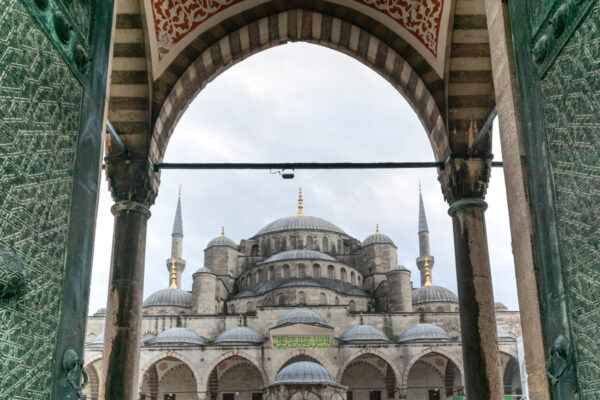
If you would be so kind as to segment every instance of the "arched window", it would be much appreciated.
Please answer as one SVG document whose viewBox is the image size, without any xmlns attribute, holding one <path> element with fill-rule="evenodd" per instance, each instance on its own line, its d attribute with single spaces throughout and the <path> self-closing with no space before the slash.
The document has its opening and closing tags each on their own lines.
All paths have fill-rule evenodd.
<svg viewBox="0 0 600 400">
<path fill-rule="evenodd" d="M 256 281 L 257 283 L 262 282 L 263 278 L 263 273 L 262 269 L 260 269 L 256 271 Z"/>
<path fill-rule="evenodd" d="M 274 250 L 277 252 L 281 251 L 280 248 L 280 244 L 281 246 L 280 240 L 279 238 L 275 238 L 274 241 Z"/>
<path fill-rule="evenodd" d="M 327 237 L 323 237 L 322 240 L 322 246 L 323 252 L 327 252 L 329 250 L 329 246 L 328 239 Z"/>
<path fill-rule="evenodd" d="M 310 250 L 314 249 L 313 248 L 313 240 L 312 236 L 307 236 L 306 241 L 306 248 Z"/>
<path fill-rule="evenodd" d="M 337 253 L 339 254 L 343 254 L 343 246 L 342 241 L 343 240 L 339 239 L 337 241 Z"/>
<path fill-rule="evenodd" d="M 231 314 L 235 314 L 235 306 L 234 304 L 230 304 L 228 308 L 228 309 L 230 313 Z"/>
<path fill-rule="evenodd" d="M 345 268 L 341 268 L 341 280 L 345 282 L 347 282 L 347 272 Z"/>
<path fill-rule="evenodd" d="M 357 276 L 358 284 L 361 285 L 361 282 L 362 280 L 360 275 Z"/>
<path fill-rule="evenodd" d="M 272 306 L 272 298 L 269 296 L 267 296 L 264 300 L 263 305 L 266 306 Z"/>
<path fill-rule="evenodd" d="M 327 299 L 325 293 L 320 293 L 320 305 L 326 305 L 327 303 Z"/>
<path fill-rule="evenodd" d="M 284 236 L 282 239 L 281 237 L 280 250 L 280 251 L 284 251 L 287 250 L 287 244 L 286 239 Z"/>
<path fill-rule="evenodd" d="M 270 280 L 275 279 L 275 270 L 274 266 L 270 266 L 269 268 L 268 279 Z"/>
<path fill-rule="evenodd" d="M 248 302 L 246 305 L 246 312 L 249 313 L 255 312 L 254 302 Z"/>
<path fill-rule="evenodd" d="M 320 278 L 321 276 L 321 270 L 320 265 L 316 264 L 314 264 L 313 267 L 313 277 L 316 278 Z"/>
<path fill-rule="evenodd" d="M 327 271 L 328 269 L 328 278 L 331 279 L 335 279 L 335 269 L 333 265 L 329 265 Z"/>
<path fill-rule="evenodd" d="M 336 295 L 335 300 L 335 305 L 339 305 L 340 303 L 339 299 Z"/>
<path fill-rule="evenodd" d="M 291 249 L 295 249 L 297 248 L 296 245 L 296 237 L 294 236 L 290 236 L 290 245 Z"/>
<path fill-rule="evenodd" d="M 283 267 L 283 278 L 290 278 L 290 266 L 286 264 Z"/>
<path fill-rule="evenodd" d="M 351 282 L 354 286 L 356 283 L 356 279 L 355 274 L 352 270 L 350 275 L 351 277 Z"/>
<path fill-rule="evenodd" d="M 285 298 L 283 294 L 279 294 L 278 299 L 278 305 L 280 306 L 284 306 L 285 304 Z"/>
<path fill-rule="evenodd" d="M 349 303 L 349 311 L 352 312 L 356 312 L 356 302 L 352 300 Z"/>
<path fill-rule="evenodd" d="M 298 294 L 298 300 L 300 305 L 306 305 L 306 296 L 304 292 L 302 291 L 301 290 Z"/>
<path fill-rule="evenodd" d="M 247 276 L 248 285 L 251 285 L 253 282 L 252 275 L 250 272 Z"/>
<path fill-rule="evenodd" d="M 259 246 L 256 244 L 254 244 L 251 249 L 251 256 L 258 256 L 259 254 Z"/>
<path fill-rule="evenodd" d="M 306 269 L 305 265 L 301 264 L 299 264 L 298 267 L 298 278 L 305 278 L 306 276 Z"/>
</svg>

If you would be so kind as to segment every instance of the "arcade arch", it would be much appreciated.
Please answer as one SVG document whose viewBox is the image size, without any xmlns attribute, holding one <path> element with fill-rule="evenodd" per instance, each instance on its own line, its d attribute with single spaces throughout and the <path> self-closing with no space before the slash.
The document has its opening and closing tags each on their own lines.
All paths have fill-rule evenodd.
<svg viewBox="0 0 600 400">
<path fill-rule="evenodd" d="M 368 400 L 372 398 L 389 399 L 394 398 L 397 385 L 397 381 L 394 368 L 385 360 L 378 356 L 373 354 L 364 354 L 355 358 L 346 365 L 341 376 L 340 383 L 349 387 L 348 392 L 348 396 L 355 400 Z"/>
<path fill-rule="evenodd" d="M 457 395 L 464 395 L 464 391 L 461 371 L 452 359 L 438 352 L 429 352 L 413 360 L 409 364 L 405 373 L 406 395 L 406 400 L 422 400 L 432 398 L 436 398 L 440 400 L 450 400 Z"/>
<path fill-rule="evenodd" d="M 178 400 L 198 400 L 198 389 L 197 380 L 193 370 L 187 363 L 178 358 L 171 356 L 167 356 L 152 363 L 146 370 L 142 378 L 140 389 L 140 398 L 150 400 L 162 398 L 164 394 L 175 394 Z"/>
<path fill-rule="evenodd" d="M 261 393 L 261 389 L 266 383 L 261 372 L 252 362 L 245 358 L 237 355 L 234 355 L 220 361 L 217 365 L 213 367 L 208 377 L 205 399 L 216 400 L 223 400 L 234 394 L 236 400 L 251 400 L 255 398 L 258 393 Z"/>
</svg>

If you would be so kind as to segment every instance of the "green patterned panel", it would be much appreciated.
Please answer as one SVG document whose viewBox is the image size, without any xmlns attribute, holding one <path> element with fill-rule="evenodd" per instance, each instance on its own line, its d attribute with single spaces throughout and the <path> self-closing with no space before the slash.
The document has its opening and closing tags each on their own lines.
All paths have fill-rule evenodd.
<svg viewBox="0 0 600 400">
<path fill-rule="evenodd" d="M 529 12 L 529 17 L 531 25 L 532 31 L 535 34 L 539 27 L 544 23 L 553 7 L 560 1 L 558 0 L 527 0 L 527 5 Z"/>
<path fill-rule="evenodd" d="M 24 295 L 0 299 L 0 400 L 49 400 L 53 382 L 52 374 L 61 306 L 61 293 L 67 248 L 68 228 L 71 205 L 72 182 L 82 101 L 82 87 L 44 32 L 39 27 L 22 0 L 0 0 L 0 244 L 12 251 L 23 259 L 30 269 L 30 279 Z"/>
<path fill-rule="evenodd" d="M 318 348 L 330 348 L 330 336 L 274 336 L 272 340 L 273 349 L 295 349 Z"/>
<path fill-rule="evenodd" d="M 570 315 L 579 383 L 583 399 L 600 399 L 600 226 L 600 3 L 596 2 L 593 8 L 571 38 L 541 82 L 545 122 L 550 160 L 555 192 L 555 204 L 562 269 Z"/>
</svg>

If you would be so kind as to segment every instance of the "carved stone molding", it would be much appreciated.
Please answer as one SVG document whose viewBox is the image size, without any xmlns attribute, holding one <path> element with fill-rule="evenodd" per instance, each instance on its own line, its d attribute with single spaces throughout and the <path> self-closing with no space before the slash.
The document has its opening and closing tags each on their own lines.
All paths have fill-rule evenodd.
<svg viewBox="0 0 600 400">
<path fill-rule="evenodd" d="M 439 179 L 442 186 L 442 190 L 445 200 L 451 205 L 460 200 L 465 198 L 478 199 L 483 199 L 486 193 L 491 172 L 491 166 L 492 158 L 490 154 L 477 157 L 471 157 L 451 156 L 444 168 L 439 171 Z"/>
<path fill-rule="evenodd" d="M 114 156 L 106 157 L 106 172 L 109 185 L 109 189 L 115 202 L 126 201 L 137 202 L 149 207 L 154 203 L 157 193 L 160 180 L 157 172 L 154 171 L 152 163 L 147 159 L 137 159 L 127 158 L 120 155 Z"/>
</svg>

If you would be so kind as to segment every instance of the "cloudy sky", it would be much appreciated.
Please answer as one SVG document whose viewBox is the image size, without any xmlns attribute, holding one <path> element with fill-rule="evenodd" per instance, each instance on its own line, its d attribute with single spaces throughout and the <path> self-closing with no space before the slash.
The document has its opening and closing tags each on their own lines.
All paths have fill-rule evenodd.
<svg viewBox="0 0 600 400">
<path fill-rule="evenodd" d="M 423 127 L 411 107 L 391 85 L 372 70 L 348 56 L 316 45 L 295 43 L 264 51 L 227 70 L 207 86 L 193 101 L 177 126 L 167 149 L 164 162 L 334 162 L 435 161 Z M 222 225 L 234 242 L 253 236 L 261 227 L 278 218 L 295 214 L 297 210 L 297 189 L 303 187 L 305 213 L 331 221 L 360 241 L 374 232 L 376 223 L 398 245 L 398 262 L 413 271 L 413 285 L 420 284 L 415 259 L 418 253 L 418 181 L 422 186 L 430 232 L 431 250 L 434 257 L 433 282 L 457 292 L 452 227 L 435 169 L 403 170 L 297 171 L 295 179 L 285 180 L 266 171 L 197 171 L 163 170 L 161 184 L 148 226 L 144 298 L 157 290 L 168 287 L 169 274 L 165 262 L 170 255 L 171 232 L 179 185 L 183 186 L 184 257 L 187 263 L 183 278 L 183 289 L 191 290 L 193 272 L 203 265 L 203 250 L 210 239 L 219 235 Z M 504 302 L 511 309 L 518 309 L 503 172 L 494 168 L 487 197 L 489 207 L 486 216 L 495 300 Z M 103 178 L 99 206 L 90 305 L 90 313 L 106 305 L 113 223 L 110 194 Z M 494 152 L 498 161 L 501 157 L 498 137 L 494 136 Z"/>
</svg>

